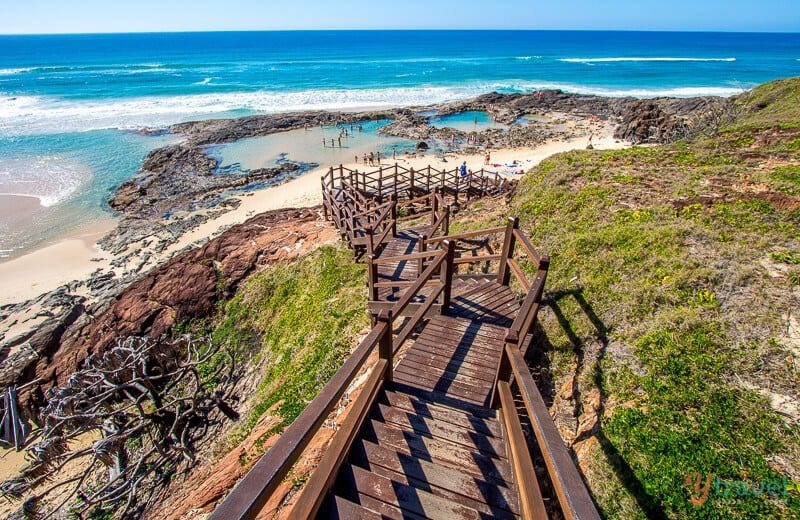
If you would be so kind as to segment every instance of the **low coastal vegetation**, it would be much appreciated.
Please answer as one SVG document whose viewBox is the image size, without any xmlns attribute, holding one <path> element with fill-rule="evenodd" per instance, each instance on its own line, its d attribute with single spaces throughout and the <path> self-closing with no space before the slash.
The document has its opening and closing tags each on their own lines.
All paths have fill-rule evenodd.
<svg viewBox="0 0 800 520">
<path fill-rule="evenodd" d="M 365 268 L 363 264 L 353 263 L 352 252 L 342 247 L 325 246 L 293 264 L 268 267 L 250 278 L 232 299 L 219 309 L 219 314 L 211 328 L 213 340 L 262 369 L 263 375 L 248 413 L 231 437 L 231 445 L 247 435 L 265 411 L 273 408 L 281 420 L 274 430 L 279 431 L 292 422 L 339 368 L 355 344 L 358 334 L 370 324 L 366 308 Z"/>
<path fill-rule="evenodd" d="M 547 312 L 543 313 L 537 353 L 532 363 L 564 438 L 571 443 L 603 515 L 609 518 L 707 518 L 796 517 L 800 511 L 800 496 L 790 483 L 800 478 L 800 379 L 800 345 L 798 335 L 800 226 L 800 159 L 795 151 L 800 137 L 800 80 L 786 80 L 764 85 L 740 100 L 740 115 L 718 134 L 660 147 L 562 153 L 547 160 L 525 175 L 507 213 L 519 216 L 535 242 L 551 254 Z M 503 215 L 482 218 L 473 210 L 463 228 L 498 224 Z M 771 482 L 776 492 L 765 492 Z"/>
</svg>

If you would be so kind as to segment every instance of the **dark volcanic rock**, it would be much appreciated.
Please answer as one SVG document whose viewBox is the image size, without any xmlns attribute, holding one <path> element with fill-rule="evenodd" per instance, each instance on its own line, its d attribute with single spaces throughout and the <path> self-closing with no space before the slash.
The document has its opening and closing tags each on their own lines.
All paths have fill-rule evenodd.
<svg viewBox="0 0 800 520">
<path fill-rule="evenodd" d="M 185 171 L 192 171 L 200 175 L 210 175 L 217 166 L 217 161 L 196 148 L 189 148 L 179 145 L 174 145 L 154 150 L 148 154 L 142 166 L 141 170 L 159 174 L 166 173 L 170 174 L 175 173 L 181 173 Z"/>
<path fill-rule="evenodd" d="M 174 145 L 152 151 L 147 157 L 139 174 L 121 185 L 108 203 L 112 208 L 126 215 L 141 218 L 159 218 L 183 211 L 193 211 L 218 205 L 223 200 L 220 196 L 223 191 L 238 188 L 243 188 L 254 182 L 259 182 L 298 171 L 300 166 L 294 163 L 287 162 L 275 168 L 264 168 L 241 174 L 213 174 L 219 162 L 205 154 L 202 150 L 181 145 Z"/>
</svg>

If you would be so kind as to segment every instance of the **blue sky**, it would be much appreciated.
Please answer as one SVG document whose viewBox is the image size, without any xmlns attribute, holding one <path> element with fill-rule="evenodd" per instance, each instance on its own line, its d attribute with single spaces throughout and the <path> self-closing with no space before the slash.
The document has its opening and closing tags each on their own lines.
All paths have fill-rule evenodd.
<svg viewBox="0 0 800 520">
<path fill-rule="evenodd" d="M 261 0 L 6 0 L 0 14 L 0 34 L 224 30 L 335 29 L 504 29 L 716 30 L 725 31 L 771 31 L 800 32 L 800 0 L 548 0 L 499 0 L 371 0 Z"/>
</svg>

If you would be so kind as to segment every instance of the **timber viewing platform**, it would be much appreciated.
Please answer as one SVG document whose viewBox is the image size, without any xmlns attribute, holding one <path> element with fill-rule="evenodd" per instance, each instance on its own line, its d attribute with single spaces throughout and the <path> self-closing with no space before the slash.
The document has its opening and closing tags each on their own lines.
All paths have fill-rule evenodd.
<svg viewBox="0 0 800 520">
<path fill-rule="evenodd" d="M 514 187 L 496 173 L 481 171 L 462 177 L 458 171 L 412 170 L 395 166 L 367 172 L 332 167 L 322 180 L 325 217 L 332 221 L 357 258 L 367 263 L 368 308 L 373 318 L 373 327 L 319 394 L 215 510 L 212 519 L 255 519 L 360 372 L 377 356 L 317 466 L 306 483 L 291 513 L 291 518 L 542 518 L 595 519 L 600 516 L 579 472 L 552 419 L 526 362 L 543 296 L 550 258 L 536 249 L 515 218 L 498 227 L 461 233 L 450 233 L 451 208 L 473 198 L 506 193 Z"/>
</svg>

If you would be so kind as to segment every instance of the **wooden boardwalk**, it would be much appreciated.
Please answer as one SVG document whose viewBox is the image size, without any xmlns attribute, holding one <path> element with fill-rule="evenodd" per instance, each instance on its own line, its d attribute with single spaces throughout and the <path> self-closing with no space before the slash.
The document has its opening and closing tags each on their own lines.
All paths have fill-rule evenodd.
<svg viewBox="0 0 800 520">
<path fill-rule="evenodd" d="M 449 216 L 445 196 L 439 188 L 425 195 L 410 189 L 406 200 L 384 199 L 384 187 L 396 187 L 407 179 L 385 179 L 381 171 L 381 185 L 370 190 L 366 178 L 329 186 L 325 195 L 327 211 L 359 258 L 368 262 L 369 307 L 374 317 L 374 328 L 317 397 L 213 513 L 212 519 L 254 518 L 292 466 L 374 350 L 379 358 L 294 507 L 291 518 L 564 518 L 599 519 L 590 495 L 555 427 L 524 360 L 538 312 L 549 265 L 548 258 L 536 251 L 513 218 L 505 226 L 461 234 L 448 234 Z M 553 496 L 543 498 L 530 450 L 539 451 Z M 520 406 L 532 428 L 527 439 L 520 422 Z M 522 256 L 533 269 L 530 278 L 523 269 Z M 410 225 L 398 227 L 403 212 Z M 412 178 L 419 186 L 426 179 Z"/>
</svg>

